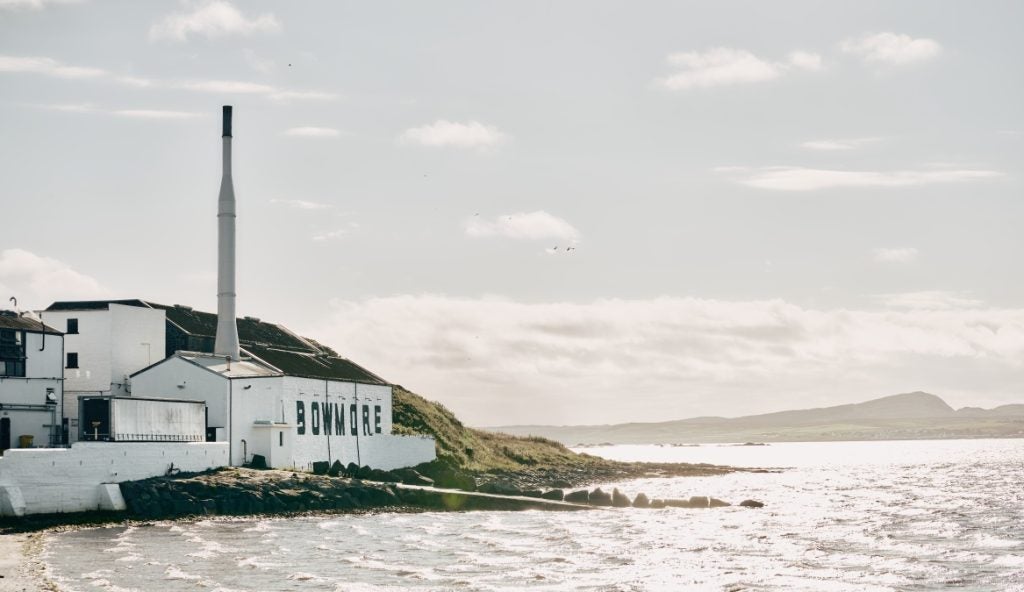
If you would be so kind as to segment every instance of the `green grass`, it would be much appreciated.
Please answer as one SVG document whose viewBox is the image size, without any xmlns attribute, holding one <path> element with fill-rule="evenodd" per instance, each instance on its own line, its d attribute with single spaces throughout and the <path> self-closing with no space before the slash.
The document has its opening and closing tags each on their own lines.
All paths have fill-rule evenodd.
<svg viewBox="0 0 1024 592">
<path fill-rule="evenodd" d="M 511 471 L 527 468 L 535 469 L 602 466 L 613 463 L 588 455 L 575 453 L 560 443 L 545 438 L 532 436 L 518 436 L 482 431 L 467 427 L 449 410 L 439 403 L 432 402 L 396 384 L 393 399 L 393 431 L 397 434 L 417 434 L 435 437 L 438 459 L 467 470 L 480 472 Z"/>
</svg>

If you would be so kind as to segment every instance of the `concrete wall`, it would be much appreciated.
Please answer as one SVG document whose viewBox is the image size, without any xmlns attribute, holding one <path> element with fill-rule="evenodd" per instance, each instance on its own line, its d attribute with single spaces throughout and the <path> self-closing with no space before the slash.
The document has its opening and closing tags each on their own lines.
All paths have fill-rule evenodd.
<svg viewBox="0 0 1024 592">
<path fill-rule="evenodd" d="M 74 512 L 101 509 L 117 509 L 117 499 L 111 500 L 111 490 L 103 485 L 164 475 L 172 465 L 184 472 L 205 470 L 225 466 L 228 459 L 227 443 L 106 443 L 78 442 L 69 449 L 22 449 L 9 451 L 0 461 L 0 515 Z"/>
<path fill-rule="evenodd" d="M 166 357 L 166 316 L 163 310 L 115 304 L 110 304 L 110 372 L 111 390 L 114 395 L 129 395 L 127 376 L 163 359 Z"/>
<path fill-rule="evenodd" d="M 40 406 L 39 410 L 0 409 L 0 420 L 7 418 L 11 425 L 11 447 L 18 447 L 18 437 L 22 435 L 33 435 L 33 446 L 50 446 L 50 426 L 55 414 L 57 436 L 59 439 L 62 408 L 63 377 L 62 337 L 58 335 L 46 335 L 44 348 L 43 334 L 26 332 L 25 337 L 26 377 L 0 377 L 0 406 L 7 404 Z M 58 401 L 52 408 L 46 405 L 47 389 L 52 389 Z"/>
</svg>

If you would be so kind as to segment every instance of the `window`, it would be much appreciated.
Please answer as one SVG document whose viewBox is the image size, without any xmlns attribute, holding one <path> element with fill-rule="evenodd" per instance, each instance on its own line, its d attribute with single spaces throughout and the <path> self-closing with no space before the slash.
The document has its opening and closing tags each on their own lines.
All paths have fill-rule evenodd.
<svg viewBox="0 0 1024 592">
<path fill-rule="evenodd" d="M 79 334 L 78 325 L 78 318 L 68 318 L 67 323 L 66 334 Z"/>
<path fill-rule="evenodd" d="M 23 332 L 10 329 L 2 329 L 0 332 L 0 376 L 21 377 L 25 377 L 25 360 L 24 337 Z"/>
<path fill-rule="evenodd" d="M 72 353 L 68 352 L 67 355 L 67 359 L 66 368 L 73 369 L 78 368 L 78 353 Z"/>
</svg>

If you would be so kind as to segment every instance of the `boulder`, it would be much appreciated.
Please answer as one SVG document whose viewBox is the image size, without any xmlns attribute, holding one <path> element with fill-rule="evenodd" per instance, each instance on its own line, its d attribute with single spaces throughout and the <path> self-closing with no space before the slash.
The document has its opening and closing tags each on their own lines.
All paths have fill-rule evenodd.
<svg viewBox="0 0 1024 592">
<path fill-rule="evenodd" d="M 254 454 L 250 463 L 250 467 L 254 469 L 264 470 L 268 468 L 265 456 L 258 454 Z"/>
<path fill-rule="evenodd" d="M 521 492 L 521 495 L 525 497 L 536 498 L 543 498 L 543 491 L 539 490 L 526 490 Z"/>
<path fill-rule="evenodd" d="M 662 499 L 655 499 L 650 502 L 650 508 L 655 509 L 661 509 L 666 507 L 666 501 Z"/>
<path fill-rule="evenodd" d="M 739 506 L 743 507 L 754 508 L 764 508 L 764 503 L 759 501 L 747 499 L 739 503 Z"/>
<path fill-rule="evenodd" d="M 614 488 L 612 494 L 612 507 L 629 507 L 632 505 L 630 499 L 626 495 L 622 493 L 616 488 Z"/>
<path fill-rule="evenodd" d="M 564 493 L 562 489 L 554 489 L 543 492 L 540 497 L 544 499 L 558 501 L 563 501 L 564 497 Z"/>
<path fill-rule="evenodd" d="M 708 507 L 724 507 L 731 506 L 731 503 L 712 497 L 708 497 L 709 502 Z"/>
<path fill-rule="evenodd" d="M 400 479 L 400 482 L 409 485 L 432 486 L 434 485 L 434 480 L 421 474 L 413 469 L 403 468 L 392 471 L 392 473 Z"/>
<path fill-rule="evenodd" d="M 522 491 L 512 483 L 508 481 L 499 479 L 482 484 L 477 490 L 480 492 L 493 494 L 517 496 L 522 495 Z"/>
<path fill-rule="evenodd" d="M 330 468 L 330 462 L 326 461 L 315 461 L 312 465 L 312 470 L 315 475 L 326 475 Z"/>
<path fill-rule="evenodd" d="M 633 507 L 640 508 L 647 508 L 651 507 L 651 502 L 645 494 L 641 492 L 636 497 L 632 503 Z"/>
<path fill-rule="evenodd" d="M 564 495 L 564 501 L 574 503 L 578 503 L 585 504 L 589 502 L 589 492 L 586 490 L 578 490 Z"/>
<path fill-rule="evenodd" d="M 396 483 L 401 481 L 399 477 L 398 477 L 391 472 L 378 469 L 371 469 L 367 479 L 372 481 L 392 483 Z"/>
<path fill-rule="evenodd" d="M 346 466 L 345 476 L 355 478 L 359 470 L 359 466 L 355 463 L 351 462 Z"/>
<path fill-rule="evenodd" d="M 344 467 L 339 460 L 335 460 L 331 465 L 327 473 L 328 476 L 333 477 L 337 477 L 341 475 L 344 471 Z"/>
<path fill-rule="evenodd" d="M 590 505 L 599 506 L 612 506 L 612 496 L 610 493 L 604 492 L 599 488 L 597 488 L 589 493 L 589 501 Z"/>
</svg>

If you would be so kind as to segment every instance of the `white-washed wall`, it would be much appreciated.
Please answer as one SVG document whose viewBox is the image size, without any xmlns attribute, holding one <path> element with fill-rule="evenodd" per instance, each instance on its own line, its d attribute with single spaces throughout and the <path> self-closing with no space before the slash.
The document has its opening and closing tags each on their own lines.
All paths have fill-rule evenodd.
<svg viewBox="0 0 1024 592">
<path fill-rule="evenodd" d="M 228 443 L 104 443 L 78 442 L 68 449 L 22 449 L 8 451 L 0 461 L 0 515 L 13 515 L 85 511 L 105 508 L 103 484 L 143 479 L 166 474 L 171 465 L 184 472 L 200 471 L 228 465 Z"/>
<path fill-rule="evenodd" d="M 26 333 L 25 345 L 26 361 L 26 377 L 0 377 L 0 404 L 47 406 L 45 410 L 26 410 L 0 409 L 0 418 L 8 418 L 10 422 L 12 447 L 18 447 L 18 437 L 22 435 L 32 435 L 34 446 L 48 446 L 51 432 L 51 421 L 56 421 L 58 438 L 61 419 L 62 377 L 63 368 L 62 355 L 62 337 L 58 335 L 46 335 L 45 348 L 40 351 L 43 345 L 43 335 L 39 333 Z M 47 389 L 52 389 L 57 398 L 58 403 L 51 408 L 47 404 Z"/>
<path fill-rule="evenodd" d="M 111 395 L 125 395 L 130 393 L 125 377 L 165 358 L 166 342 L 165 336 L 166 330 L 165 312 L 162 310 L 115 304 L 109 304 L 110 338 L 110 385 Z"/>
<path fill-rule="evenodd" d="M 110 390 L 111 370 L 111 329 L 110 312 L 106 310 L 89 310 L 87 311 L 44 311 L 40 313 L 44 323 L 61 331 L 66 331 L 68 318 L 78 318 L 79 333 L 75 334 L 65 334 L 64 339 L 64 353 L 78 353 L 78 368 L 64 370 L 65 391 L 101 393 Z M 65 367 L 62 360 L 61 368 Z"/>
<path fill-rule="evenodd" d="M 212 427 L 228 427 L 228 399 L 229 387 L 227 379 L 212 372 L 180 358 L 172 357 L 165 361 L 132 378 L 132 396 L 143 397 L 168 398 L 205 401 L 207 405 L 207 426 Z"/>
</svg>

